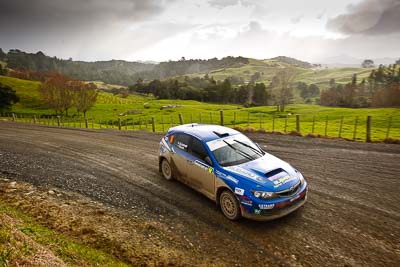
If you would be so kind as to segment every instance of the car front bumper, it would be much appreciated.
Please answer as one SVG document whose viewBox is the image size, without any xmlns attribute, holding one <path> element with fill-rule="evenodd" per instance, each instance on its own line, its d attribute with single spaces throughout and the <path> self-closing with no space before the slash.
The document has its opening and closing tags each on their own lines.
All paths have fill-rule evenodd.
<svg viewBox="0 0 400 267">
<path fill-rule="evenodd" d="M 268 221 L 280 218 L 285 216 L 293 212 L 298 209 L 306 203 L 307 199 L 308 188 L 306 187 L 302 192 L 298 194 L 299 197 L 293 201 L 289 200 L 282 202 L 275 206 L 283 205 L 280 207 L 275 207 L 272 209 L 249 209 L 241 205 L 242 216 L 246 218 L 258 221 Z"/>
</svg>

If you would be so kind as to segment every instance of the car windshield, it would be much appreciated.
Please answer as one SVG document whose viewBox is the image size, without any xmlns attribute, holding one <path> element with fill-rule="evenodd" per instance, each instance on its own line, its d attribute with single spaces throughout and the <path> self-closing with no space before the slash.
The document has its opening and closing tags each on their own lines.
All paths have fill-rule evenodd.
<svg viewBox="0 0 400 267">
<path fill-rule="evenodd" d="M 222 166 L 231 166 L 240 164 L 254 160 L 263 156 L 264 152 L 263 152 L 249 139 L 245 136 L 241 134 L 236 135 L 207 142 L 207 144 L 214 156 L 218 163 Z"/>
</svg>

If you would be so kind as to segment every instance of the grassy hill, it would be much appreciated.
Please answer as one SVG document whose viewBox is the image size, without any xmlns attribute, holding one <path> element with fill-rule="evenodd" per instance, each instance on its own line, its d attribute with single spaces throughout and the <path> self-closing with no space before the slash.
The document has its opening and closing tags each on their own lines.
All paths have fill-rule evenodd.
<svg viewBox="0 0 400 267">
<path fill-rule="evenodd" d="M 88 116 L 93 123 L 95 127 L 100 127 L 100 121 L 103 127 L 116 127 L 119 117 L 122 122 L 123 129 L 132 129 L 132 124 L 137 129 L 146 129 L 151 130 L 150 124 L 153 116 L 155 118 L 157 131 L 164 131 L 170 127 L 178 124 L 179 120 L 178 114 L 182 114 L 185 123 L 194 122 L 211 123 L 218 124 L 220 120 L 220 110 L 224 110 L 225 118 L 225 125 L 233 127 L 238 126 L 245 128 L 249 126 L 258 129 L 262 128 L 267 131 L 275 131 L 284 132 L 287 117 L 286 133 L 296 130 L 296 114 L 300 114 L 302 134 L 312 133 L 312 125 L 315 117 L 314 134 L 325 135 L 326 118 L 328 118 L 327 136 L 337 137 L 341 118 L 343 115 L 343 132 L 342 137 L 352 139 L 354 128 L 355 118 L 358 117 L 357 140 L 365 140 L 366 116 L 372 115 L 372 140 L 383 140 L 386 136 L 389 116 L 393 118 L 389 137 L 400 139 L 400 108 L 368 108 L 358 109 L 327 107 L 299 104 L 287 106 L 285 112 L 277 112 L 275 106 L 268 106 L 245 108 L 240 105 L 206 103 L 188 100 L 159 100 L 148 96 L 138 95 L 131 95 L 127 98 L 123 98 L 107 93 L 100 93 L 96 105 L 88 112 Z M 10 86 L 16 90 L 21 102 L 13 106 L 12 111 L 18 114 L 23 114 L 27 117 L 37 114 L 43 117 L 54 116 L 54 111 L 45 108 L 41 103 L 38 92 L 39 83 L 4 76 L 0 76 L 0 83 Z M 82 119 L 76 115 L 76 110 L 71 110 L 68 120 L 71 127 L 73 121 L 77 122 Z"/>
<path fill-rule="evenodd" d="M 146 80 L 175 78 L 182 79 L 186 76 L 203 76 L 207 74 L 217 80 L 223 80 L 226 78 L 234 76 L 245 84 L 256 77 L 258 78 L 254 81 L 263 82 L 269 84 L 273 76 L 282 68 L 291 68 L 297 72 L 296 81 L 303 81 L 309 84 L 315 83 L 325 88 L 330 78 L 335 78 L 337 82 L 349 82 L 353 74 L 358 74 L 360 79 L 366 77 L 371 69 L 355 68 L 325 69 L 313 69 L 315 66 L 309 63 L 292 58 L 282 56 L 270 59 L 262 60 L 240 57 L 227 57 L 220 59 L 215 58 L 204 60 L 196 59 L 162 62 L 158 64 L 151 64 L 136 62 L 131 62 L 120 60 L 115 60 L 92 62 L 65 60 L 47 56 L 41 52 L 33 53 L 27 53 L 16 49 L 12 49 L 6 54 L 3 53 L 2 60 L 7 63 L 7 68 L 43 72 L 52 72 L 56 71 L 76 79 L 88 81 L 101 81 L 108 84 L 119 84 L 127 86 L 133 84 L 140 78 Z"/>
<path fill-rule="evenodd" d="M 351 81 L 351 77 L 356 73 L 360 80 L 369 76 L 371 69 L 361 68 L 316 69 L 297 67 L 277 60 L 269 59 L 265 60 L 249 59 L 249 64 L 239 67 L 218 69 L 210 72 L 209 75 L 213 77 L 217 80 L 223 80 L 233 76 L 242 77 L 245 82 L 249 82 L 254 74 L 258 72 L 261 74 L 261 78 L 256 81 L 269 84 L 278 71 L 283 68 L 292 68 L 296 73 L 295 83 L 296 82 L 302 81 L 308 84 L 316 84 L 324 88 L 329 84 L 329 80 L 333 78 L 339 83 L 346 83 Z M 185 76 L 192 77 L 202 77 L 207 73 L 196 73 Z M 177 78 L 183 79 L 184 76 L 177 76 Z"/>
</svg>

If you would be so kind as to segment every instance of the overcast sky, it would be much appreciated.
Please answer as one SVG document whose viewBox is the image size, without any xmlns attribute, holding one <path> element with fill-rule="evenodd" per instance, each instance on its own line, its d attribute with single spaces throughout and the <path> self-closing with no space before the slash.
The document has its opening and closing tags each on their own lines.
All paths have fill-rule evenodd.
<svg viewBox="0 0 400 267">
<path fill-rule="evenodd" d="M 325 58 L 345 55 L 361 58 L 400 57 L 400 0 L 228 0 L 34 0 L 0 0 L 0 47 L 4 50 L 15 48 L 31 52 L 43 51 L 47 55 L 88 61 L 113 59 L 162 61 L 179 59 L 224 57 L 229 55 L 251 57 L 260 59 L 283 55 L 318 63 Z"/>
</svg>

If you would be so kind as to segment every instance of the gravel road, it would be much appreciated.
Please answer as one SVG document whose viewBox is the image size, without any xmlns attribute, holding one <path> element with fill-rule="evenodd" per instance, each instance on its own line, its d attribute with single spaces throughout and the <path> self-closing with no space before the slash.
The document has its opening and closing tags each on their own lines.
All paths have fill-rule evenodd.
<svg viewBox="0 0 400 267">
<path fill-rule="evenodd" d="M 55 187 L 79 193 L 126 212 L 126 216 L 139 216 L 143 218 L 157 218 L 164 224 L 182 234 L 182 244 L 190 244 L 188 252 L 197 257 L 196 251 L 201 251 L 217 264 L 302 266 L 400 266 L 400 145 L 354 143 L 344 141 L 261 134 L 249 134 L 250 138 L 265 146 L 267 151 L 289 162 L 303 172 L 310 185 L 309 200 L 303 208 L 288 216 L 272 222 L 255 222 L 244 219 L 237 222 L 228 221 L 210 200 L 178 182 L 164 181 L 158 172 L 158 144 L 162 135 L 145 132 L 120 132 L 108 130 L 85 130 L 63 129 L 7 122 L 0 122 L 0 175 L 13 179 L 28 182 L 41 187 Z"/>
</svg>

